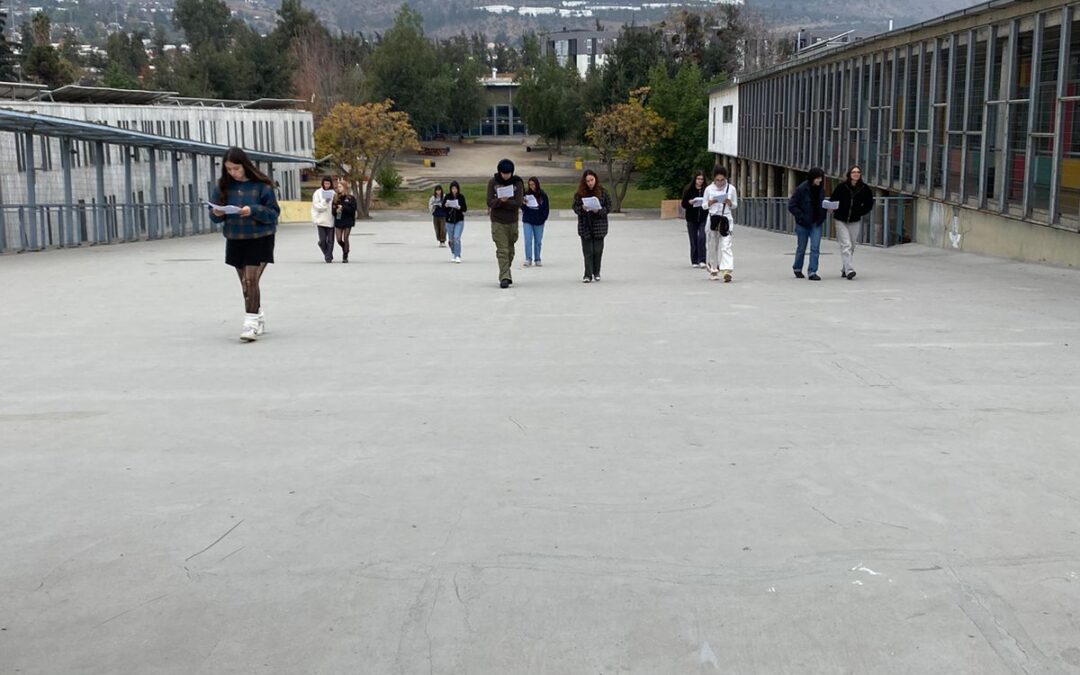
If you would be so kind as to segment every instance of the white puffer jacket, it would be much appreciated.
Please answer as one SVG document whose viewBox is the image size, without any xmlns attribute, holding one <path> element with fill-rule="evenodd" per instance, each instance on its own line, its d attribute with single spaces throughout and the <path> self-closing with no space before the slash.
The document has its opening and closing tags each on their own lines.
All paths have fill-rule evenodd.
<svg viewBox="0 0 1080 675">
<path fill-rule="evenodd" d="M 332 199 L 328 201 L 324 198 L 322 189 L 321 187 L 313 193 L 311 209 L 311 217 L 314 224 L 321 227 L 334 227 L 334 219 L 332 209 Z"/>
</svg>

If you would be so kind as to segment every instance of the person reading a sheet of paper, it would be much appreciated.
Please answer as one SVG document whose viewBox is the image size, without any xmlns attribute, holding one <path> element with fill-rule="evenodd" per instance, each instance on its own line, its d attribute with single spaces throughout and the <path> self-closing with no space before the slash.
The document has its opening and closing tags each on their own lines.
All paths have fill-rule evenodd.
<svg viewBox="0 0 1080 675">
<path fill-rule="evenodd" d="M 578 233 L 581 240 L 584 263 L 583 283 L 599 282 L 605 237 L 608 233 L 608 216 L 611 206 L 609 195 L 601 185 L 597 174 L 591 170 L 584 170 L 574 197 L 573 208 L 578 218 Z"/>
<path fill-rule="evenodd" d="M 697 171 L 689 185 L 684 190 L 681 202 L 685 217 L 690 244 L 690 252 L 691 266 L 695 268 L 706 268 L 706 233 L 708 218 L 708 209 L 704 199 L 704 193 L 707 186 L 707 180 L 703 171 Z"/>
<path fill-rule="evenodd" d="M 549 203 L 547 194 L 540 186 L 540 181 L 536 176 L 528 178 L 522 213 L 523 228 L 525 239 L 525 267 L 542 266 L 541 252 L 544 227 L 549 215 Z"/>
<path fill-rule="evenodd" d="M 332 263 L 335 248 L 334 229 L 334 218 L 332 210 L 332 203 L 335 196 L 332 179 L 327 175 L 321 182 L 321 188 L 313 191 L 311 206 L 311 216 L 313 224 L 317 227 L 318 235 L 318 245 L 324 257 L 326 263 Z"/>
<path fill-rule="evenodd" d="M 705 190 L 703 194 L 704 203 L 709 212 L 709 221 L 706 233 L 706 261 L 711 280 L 718 280 L 722 275 L 725 282 L 732 282 L 734 264 L 732 240 L 732 233 L 734 224 L 733 211 L 738 205 L 737 189 L 728 180 L 727 168 L 721 166 L 713 170 L 713 181 Z"/>
<path fill-rule="evenodd" d="M 854 251 L 861 232 L 861 220 L 872 212 L 875 202 L 871 188 L 863 182 L 861 168 L 857 165 L 850 167 L 844 182 L 838 184 L 833 191 L 828 206 L 832 207 L 837 241 L 841 249 L 842 269 L 842 277 L 851 280 L 855 278 L 856 274 L 853 264 Z"/>
<path fill-rule="evenodd" d="M 515 246 L 519 233 L 518 218 L 523 201 L 524 189 L 522 180 L 514 174 L 514 163 L 508 159 L 502 159 L 497 166 L 497 172 L 489 181 L 487 187 L 487 202 L 491 224 L 492 238 L 495 244 L 499 271 L 500 288 L 506 289 L 513 283 L 511 268 L 515 252 Z"/>
<path fill-rule="evenodd" d="M 221 175 L 212 192 L 209 208 L 211 221 L 222 226 L 222 232 L 226 240 L 225 262 L 236 269 L 243 293 L 245 312 L 240 339 L 243 343 L 255 341 L 265 331 L 265 320 L 261 304 L 260 281 L 267 264 L 273 263 L 275 238 L 280 210 L 271 180 L 256 168 L 242 149 L 233 146 L 224 155 Z"/>
</svg>

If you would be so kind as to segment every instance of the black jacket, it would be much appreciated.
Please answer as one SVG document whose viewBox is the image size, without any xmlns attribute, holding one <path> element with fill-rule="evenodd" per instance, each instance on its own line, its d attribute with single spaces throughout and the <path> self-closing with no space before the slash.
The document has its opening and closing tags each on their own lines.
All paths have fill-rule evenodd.
<svg viewBox="0 0 1080 675">
<path fill-rule="evenodd" d="M 458 200 L 460 209 L 453 209 L 446 206 L 446 201 L 454 198 L 448 194 L 444 196 L 443 207 L 445 213 L 446 222 L 455 224 L 463 221 L 467 208 L 466 200 L 463 193 L 459 192 L 456 198 Z"/>
<path fill-rule="evenodd" d="M 833 190 L 830 200 L 839 203 L 838 207 L 833 215 L 836 220 L 848 223 L 855 223 L 872 211 L 875 201 L 871 189 L 864 182 L 860 181 L 853 188 L 846 179 Z"/>
<path fill-rule="evenodd" d="M 355 198 L 351 195 L 337 196 L 334 205 L 334 213 L 335 219 L 334 226 L 340 228 L 347 228 L 355 226 L 356 215 L 358 206 Z"/>
<path fill-rule="evenodd" d="M 702 207 L 695 207 L 690 204 L 691 199 L 703 197 L 705 188 L 707 184 L 699 190 L 692 184 L 684 191 L 681 203 L 684 210 L 685 219 L 688 224 L 700 225 L 708 221 L 708 207 L 703 205 Z"/>
<path fill-rule="evenodd" d="M 808 181 L 803 181 L 796 189 L 789 199 L 788 210 L 794 217 L 797 225 L 805 227 L 812 227 L 822 225 L 825 220 L 827 213 L 822 207 L 821 203 L 824 196 L 824 187 L 812 187 Z"/>
</svg>

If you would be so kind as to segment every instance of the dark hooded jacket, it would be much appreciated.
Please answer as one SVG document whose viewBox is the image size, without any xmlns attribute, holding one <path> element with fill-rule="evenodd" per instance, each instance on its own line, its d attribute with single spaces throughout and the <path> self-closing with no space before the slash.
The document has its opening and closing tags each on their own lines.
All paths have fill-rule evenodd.
<svg viewBox="0 0 1080 675">
<path fill-rule="evenodd" d="M 444 196 L 443 206 L 447 223 L 455 224 L 463 221 L 467 209 L 467 205 L 464 194 L 461 192 L 459 183 L 453 180 Z M 452 187 L 458 187 L 458 194 L 456 198 L 459 203 L 459 208 L 453 209 L 446 206 L 446 201 L 453 198 L 450 196 Z"/>
<path fill-rule="evenodd" d="M 827 214 L 826 210 L 821 206 L 824 198 L 824 186 L 813 186 L 812 181 L 817 177 L 823 177 L 823 171 L 815 168 L 810 171 L 808 179 L 799 185 L 789 199 L 788 210 L 794 217 L 796 224 L 803 227 L 813 227 L 823 225 Z"/>
<path fill-rule="evenodd" d="M 493 222 L 504 224 L 517 224 L 520 210 L 523 202 L 524 189 L 522 181 L 519 176 L 513 175 L 505 182 L 499 173 L 495 173 L 488 183 L 487 188 L 487 202 L 490 212 L 490 217 Z M 496 187 L 514 186 L 514 196 L 504 201 L 497 198 Z"/>
<path fill-rule="evenodd" d="M 526 191 L 526 194 L 530 194 L 535 197 L 539 205 L 538 208 L 531 208 L 525 205 L 523 197 L 522 216 L 522 222 L 535 226 L 540 226 L 544 225 L 549 216 L 550 205 L 547 194 L 543 190 L 538 178 L 533 177 L 529 179 L 536 183 L 537 189 L 536 193 Z"/>
</svg>

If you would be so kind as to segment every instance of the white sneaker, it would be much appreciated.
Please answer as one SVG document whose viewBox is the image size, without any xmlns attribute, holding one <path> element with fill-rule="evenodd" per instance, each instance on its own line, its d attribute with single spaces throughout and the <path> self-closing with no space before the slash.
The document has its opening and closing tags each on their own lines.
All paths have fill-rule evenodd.
<svg viewBox="0 0 1080 675">
<path fill-rule="evenodd" d="M 460 256 L 456 256 L 453 258 L 453 262 L 456 263 L 461 263 L 462 261 Z"/>
<path fill-rule="evenodd" d="M 263 335 L 265 332 L 265 319 L 264 314 L 261 310 L 257 316 L 258 318 L 256 330 L 256 335 L 259 336 Z"/>
<path fill-rule="evenodd" d="M 259 332 L 258 314 L 250 314 L 245 314 L 245 319 L 240 336 L 240 340 L 244 342 L 251 342 L 257 339 Z"/>
<path fill-rule="evenodd" d="M 542 262 L 538 260 L 538 261 L 535 262 L 535 266 L 537 267 L 541 267 L 542 266 Z"/>
</svg>

